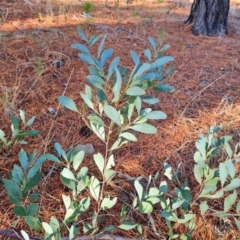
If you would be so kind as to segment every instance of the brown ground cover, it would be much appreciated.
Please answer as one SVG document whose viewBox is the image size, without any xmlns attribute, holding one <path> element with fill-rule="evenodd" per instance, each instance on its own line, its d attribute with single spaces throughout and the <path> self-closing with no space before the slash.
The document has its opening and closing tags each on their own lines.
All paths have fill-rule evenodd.
<svg viewBox="0 0 240 240">
<path fill-rule="evenodd" d="M 76 50 L 71 49 L 71 44 L 82 42 L 76 31 L 76 26 L 81 26 L 88 35 L 108 33 L 104 48 L 113 47 L 115 56 L 120 56 L 122 65 L 133 67 L 129 53 L 131 49 L 141 54 L 147 45 L 148 36 L 159 38 L 162 44 L 170 44 L 171 48 L 164 54 L 175 57 L 173 73 L 166 82 L 177 90 L 172 93 L 154 93 L 160 100 L 159 108 L 168 115 L 167 120 L 152 123 L 158 128 L 158 133 L 153 136 L 141 135 L 137 143 L 131 144 L 116 153 L 116 169 L 131 176 L 150 176 L 163 169 L 162 163 L 167 160 L 173 168 L 181 170 L 183 179 L 188 178 L 190 187 L 194 189 L 193 196 L 199 192 L 192 170 L 193 166 L 194 142 L 200 134 L 206 134 L 208 127 L 215 123 L 223 125 L 223 133 L 233 135 L 233 145 L 239 141 L 240 127 L 240 28 L 239 15 L 240 11 L 238 1 L 232 2 L 229 20 L 229 36 L 217 37 L 192 36 L 191 26 L 184 24 L 190 10 L 190 3 L 177 6 L 174 1 L 165 1 L 161 2 L 140 0 L 127 5 L 120 1 L 120 7 L 116 11 L 113 1 L 108 1 L 109 8 L 103 6 L 104 1 L 94 1 L 93 18 L 87 21 L 81 14 L 82 10 L 81 2 L 73 1 L 53 1 L 51 6 L 43 1 L 34 1 L 33 5 L 26 1 L 18 1 L 2 0 L 0 4 L 1 23 L 0 21 L 0 127 L 9 134 L 9 114 L 18 114 L 19 109 L 24 109 L 28 117 L 37 116 L 33 127 L 41 131 L 41 135 L 30 139 L 25 149 L 29 151 L 36 149 L 39 155 L 48 152 L 53 153 L 53 145 L 57 140 L 65 150 L 76 144 L 93 143 L 97 151 L 104 152 L 104 147 L 94 135 L 86 139 L 77 134 L 83 125 L 76 114 L 58 106 L 57 97 L 64 93 L 76 101 L 80 110 L 82 103 L 78 93 L 84 89 L 88 73 L 87 66 L 78 58 Z M 64 216 L 64 207 L 60 197 L 66 191 L 59 180 L 58 168 L 53 171 L 57 173 L 49 174 L 47 170 L 53 164 L 47 163 L 43 165 L 44 179 L 39 188 L 42 192 L 39 216 L 46 222 L 53 215 L 60 219 Z M 233 222 L 227 225 L 213 217 L 205 218 L 198 217 L 193 239 L 239 239 L 240 235 Z M 2 183 L 0 181 L 0 229 L 10 228 L 14 222 L 15 228 L 29 230 L 23 221 L 17 221 L 11 211 L 13 207 L 9 202 Z M 17 154 L 20 149 L 20 145 L 16 145 L 0 154 L 0 180 L 8 175 L 14 163 L 18 162 Z M 125 191 L 133 187 L 121 179 L 118 186 L 110 186 L 108 191 L 120 197 Z M 110 212 L 113 216 L 105 219 L 103 224 L 112 224 L 118 221 L 120 203 Z M 167 227 L 163 219 L 157 217 L 156 226 L 167 234 Z M 144 231 L 145 239 L 157 239 L 149 225 Z M 98 174 L 91 157 L 87 157 L 84 162 L 96 175 Z M 113 234 L 135 238 L 134 231 L 125 232 L 118 230 Z M 57 68 L 52 63 L 59 58 L 63 63 L 63 67 Z M 41 59 L 43 68 L 40 75 L 36 66 Z M 50 107 L 58 110 L 56 115 L 47 111 Z M 174 226 L 178 232 L 185 232 L 181 226 Z M 139 222 L 146 222 L 145 217 L 137 216 Z M 216 202 L 216 207 L 221 207 L 222 202 Z M 120 19 L 122 28 L 118 27 Z M 240 169 L 238 166 L 238 177 Z"/>
</svg>

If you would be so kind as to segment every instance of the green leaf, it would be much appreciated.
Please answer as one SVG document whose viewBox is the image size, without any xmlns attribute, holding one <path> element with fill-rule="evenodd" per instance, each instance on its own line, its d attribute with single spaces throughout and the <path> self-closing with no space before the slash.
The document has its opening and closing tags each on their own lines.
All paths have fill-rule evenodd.
<svg viewBox="0 0 240 240">
<path fill-rule="evenodd" d="M 30 201 L 31 203 L 36 201 L 40 196 L 41 195 L 40 192 L 35 192 L 31 194 L 31 195 Z"/>
<path fill-rule="evenodd" d="M 140 113 L 142 106 L 142 102 L 140 97 L 138 96 L 136 97 L 135 98 L 134 103 L 137 110 L 138 115 L 140 115 Z"/>
<path fill-rule="evenodd" d="M 6 146 L 7 144 L 7 139 L 5 138 L 5 134 L 0 128 L 0 139 Z"/>
<path fill-rule="evenodd" d="M 137 139 L 133 134 L 128 132 L 123 132 L 125 133 L 122 133 L 118 136 L 121 137 L 122 137 L 130 141 L 137 141 Z"/>
<path fill-rule="evenodd" d="M 131 50 L 130 49 L 130 54 L 133 61 L 135 65 L 136 65 L 140 64 L 140 60 L 139 57 L 135 51 Z"/>
<path fill-rule="evenodd" d="M 117 197 L 116 197 L 111 200 L 110 197 L 106 196 L 103 200 L 101 204 L 101 209 L 104 210 L 110 209 L 115 205 L 117 201 Z"/>
<path fill-rule="evenodd" d="M 104 174 L 106 181 L 107 181 L 113 177 L 116 173 L 114 170 L 110 169 L 106 169 L 104 173 Z"/>
<path fill-rule="evenodd" d="M 165 44 L 160 50 L 160 51 L 164 51 L 170 48 L 170 45 L 169 44 Z"/>
<path fill-rule="evenodd" d="M 51 216 L 50 221 L 50 225 L 52 228 L 55 233 L 58 229 L 59 231 L 60 226 L 58 220 L 53 216 Z"/>
<path fill-rule="evenodd" d="M 240 201 L 239 201 L 236 207 L 236 213 L 239 214 L 240 214 Z"/>
<path fill-rule="evenodd" d="M 100 190 L 100 183 L 98 179 L 93 176 L 91 178 L 91 183 L 89 187 L 91 193 L 94 199 L 98 202 L 99 198 Z"/>
<path fill-rule="evenodd" d="M 159 189 L 161 194 L 166 194 L 168 190 L 168 186 L 166 181 L 164 181 L 160 183 Z"/>
<path fill-rule="evenodd" d="M 112 90 L 113 90 L 114 97 L 112 101 L 113 102 L 117 102 L 119 100 L 120 96 L 121 89 L 122 85 L 122 80 L 119 70 L 118 71 L 117 67 L 115 68 L 116 74 L 116 81 L 114 85 Z"/>
<path fill-rule="evenodd" d="M 106 232 L 111 232 L 117 227 L 114 225 L 108 225 L 110 226 L 106 226 L 103 231 Z"/>
<path fill-rule="evenodd" d="M 232 161 L 226 161 L 225 164 L 226 169 L 231 178 L 233 179 L 235 175 L 236 171 L 234 164 L 233 165 Z"/>
<path fill-rule="evenodd" d="M 229 183 L 226 187 L 225 186 L 223 190 L 226 191 L 231 191 L 235 189 L 240 187 L 240 178 L 236 178 L 232 180 L 230 184 Z"/>
<path fill-rule="evenodd" d="M 26 223 L 31 229 L 40 230 L 41 230 L 41 224 L 38 218 L 36 218 L 32 216 L 27 216 L 25 217 L 24 218 L 24 219 Z"/>
<path fill-rule="evenodd" d="M 156 85 L 153 89 L 161 92 L 172 92 L 176 90 L 174 88 L 170 86 L 165 84 L 160 83 Z"/>
<path fill-rule="evenodd" d="M 148 119 L 155 119 L 153 120 L 166 119 L 167 117 L 167 116 L 164 112 L 160 111 L 153 111 L 149 113 L 146 115 L 147 120 Z"/>
<path fill-rule="evenodd" d="M 85 34 L 79 26 L 77 26 L 77 30 L 80 37 L 87 43 L 88 43 L 88 42 L 87 38 Z"/>
<path fill-rule="evenodd" d="M 155 134 L 157 131 L 157 129 L 153 126 L 149 124 L 145 123 L 140 123 L 142 124 L 139 124 L 128 127 L 129 128 L 142 133 L 149 134 Z"/>
<path fill-rule="evenodd" d="M 147 57 L 148 60 L 151 61 L 151 51 L 149 49 L 145 49 L 144 53 L 145 57 Z"/>
<path fill-rule="evenodd" d="M 151 204 L 148 202 L 142 201 L 144 202 L 140 202 L 138 206 L 138 211 L 142 213 L 148 214 L 152 212 L 153 210 L 152 204 Z"/>
<path fill-rule="evenodd" d="M 135 180 L 134 183 L 135 188 L 137 192 L 140 202 L 141 201 L 143 196 L 143 188 L 141 184 L 140 184 L 138 180 Z"/>
<path fill-rule="evenodd" d="M 58 97 L 58 100 L 60 104 L 69 109 L 76 112 L 79 112 L 74 101 L 70 98 L 66 96 L 62 96 Z"/>
<path fill-rule="evenodd" d="M 113 49 L 111 48 L 104 50 L 102 54 L 101 55 L 101 62 L 102 66 L 104 66 L 106 62 L 111 56 L 113 52 Z"/>
<path fill-rule="evenodd" d="M 88 96 L 82 93 L 80 93 L 81 97 L 84 101 L 85 104 L 90 108 L 94 110 L 94 106 L 92 101 L 88 98 Z"/>
<path fill-rule="evenodd" d="M 30 205 L 29 205 L 27 209 L 27 216 L 34 216 L 39 209 L 39 204 L 35 203 Z"/>
<path fill-rule="evenodd" d="M 115 155 L 111 154 L 107 162 L 106 169 L 109 169 L 115 166 L 114 156 Z"/>
<path fill-rule="evenodd" d="M 42 222 L 42 226 L 46 233 L 48 234 L 52 234 L 53 233 L 53 229 L 52 228 L 48 223 L 44 222 Z"/>
<path fill-rule="evenodd" d="M 236 224 L 238 228 L 239 231 L 240 229 L 240 221 L 236 218 L 234 218 Z"/>
<path fill-rule="evenodd" d="M 61 175 L 65 178 L 66 178 L 70 180 L 77 181 L 73 173 L 71 172 L 73 171 L 68 170 L 70 169 L 64 168 L 61 173 Z"/>
<path fill-rule="evenodd" d="M 68 210 L 71 204 L 71 200 L 70 196 L 65 196 L 67 195 L 62 194 L 62 198 L 64 203 L 65 209 Z"/>
<path fill-rule="evenodd" d="M 148 39 L 154 50 L 156 51 L 156 47 L 157 47 L 156 43 L 152 37 L 148 37 Z"/>
<path fill-rule="evenodd" d="M 13 209 L 13 213 L 18 216 L 23 216 L 21 217 L 26 216 L 27 216 L 26 210 L 25 207 L 21 206 L 17 206 Z"/>
<path fill-rule="evenodd" d="M 72 43 L 71 48 L 80 50 L 81 52 L 86 53 L 90 55 L 90 51 L 89 50 L 85 45 L 81 44 L 76 43 L 78 44 L 73 44 Z"/>
<path fill-rule="evenodd" d="M 93 155 L 94 159 L 95 162 L 98 167 L 98 169 L 99 169 L 101 173 L 103 173 L 105 162 L 104 164 L 104 159 L 101 153 L 98 153 Z"/>
<path fill-rule="evenodd" d="M 82 162 L 84 158 L 85 154 L 85 152 L 83 151 L 78 152 L 74 157 L 73 160 L 73 167 L 75 171 L 78 169 Z"/>
<path fill-rule="evenodd" d="M 138 96 L 143 95 L 145 94 L 145 90 L 140 87 L 136 86 L 134 86 L 130 87 L 128 90 L 127 88 L 126 94 L 130 96 Z"/>
<path fill-rule="evenodd" d="M 22 148 L 21 150 L 18 154 L 19 160 L 23 169 L 26 171 L 28 170 L 28 158 L 26 153 Z"/>
<path fill-rule="evenodd" d="M 206 201 L 202 201 L 204 202 L 201 202 L 200 206 L 201 214 L 204 214 L 209 208 L 209 207 Z"/>
<path fill-rule="evenodd" d="M 152 65 L 151 69 L 154 69 L 164 65 L 166 63 L 174 60 L 175 59 L 171 56 L 165 56 L 163 57 L 162 57 L 156 60 Z"/>
<path fill-rule="evenodd" d="M 92 35 L 89 40 L 90 47 L 91 46 L 92 46 L 99 40 L 100 36 Z"/>
<path fill-rule="evenodd" d="M 19 122 L 18 118 L 14 117 L 16 116 L 12 116 L 11 115 L 10 120 L 15 129 L 19 129 Z"/>
<path fill-rule="evenodd" d="M 117 57 L 113 59 L 109 66 L 108 71 L 107 78 L 109 79 L 113 73 L 115 69 L 115 67 L 116 69 L 119 63 L 120 59 L 121 58 Z"/>
<path fill-rule="evenodd" d="M 145 72 L 150 69 L 151 65 L 152 64 L 146 63 L 142 64 L 142 65 L 137 71 L 134 75 L 134 78 L 136 78 L 143 74 Z"/>
<path fill-rule="evenodd" d="M 123 223 L 118 226 L 118 228 L 122 229 L 123 230 L 127 230 L 127 231 L 132 229 L 136 227 L 137 225 L 137 224 L 132 222 L 126 221 L 123 222 Z"/>
<path fill-rule="evenodd" d="M 222 187 L 223 187 L 224 184 L 227 178 L 228 174 L 227 170 L 225 166 L 225 165 L 226 164 L 221 162 L 219 166 L 219 174 Z"/>
<path fill-rule="evenodd" d="M 106 40 L 106 35 L 105 35 L 102 40 L 98 48 L 98 58 L 99 58 L 102 52 L 104 46 L 105 38 Z"/>
<path fill-rule="evenodd" d="M 37 185 L 40 181 L 42 177 L 42 173 L 40 172 L 39 172 L 31 178 L 26 185 L 23 192 L 25 198 L 28 195 L 29 191 Z"/>
<path fill-rule="evenodd" d="M 25 240 L 30 240 L 29 235 L 23 230 L 20 231 L 24 239 Z"/>
<path fill-rule="evenodd" d="M 95 65 L 94 59 L 89 55 L 84 53 L 79 54 L 78 55 L 81 59 L 81 60 L 89 64 L 90 65 Z"/>
<path fill-rule="evenodd" d="M 20 117 L 23 123 L 25 123 L 25 112 L 24 111 L 20 109 Z"/>
<path fill-rule="evenodd" d="M 196 164 L 194 166 L 194 175 L 199 184 L 203 183 L 202 182 L 203 174 L 204 176 L 203 169 L 201 167 Z"/>
<path fill-rule="evenodd" d="M 27 121 L 26 125 L 27 127 L 32 125 L 35 120 L 36 117 L 34 116 L 32 117 Z"/>
<path fill-rule="evenodd" d="M 142 99 L 141 100 L 145 103 L 150 104 L 148 105 L 153 105 L 159 103 L 160 102 L 159 99 L 152 96 L 144 96 L 140 98 Z"/>
<path fill-rule="evenodd" d="M 116 109 L 113 107 L 109 105 L 104 105 L 104 113 L 114 122 L 118 125 L 121 126 L 121 123 L 120 116 Z"/>
<path fill-rule="evenodd" d="M 234 190 L 232 194 L 230 194 L 225 198 L 224 203 L 224 212 L 227 213 L 228 211 L 232 206 L 235 202 L 237 198 L 237 194 L 235 190 Z"/>
<path fill-rule="evenodd" d="M 24 178 L 24 174 L 22 170 L 22 168 L 15 164 L 14 163 L 14 167 L 13 170 L 11 174 L 12 174 L 12 180 L 13 180 L 19 184 L 20 186 L 23 182 Z"/>
<path fill-rule="evenodd" d="M 185 201 L 185 199 L 178 201 L 172 204 L 172 211 L 174 211 L 182 205 Z"/>
<path fill-rule="evenodd" d="M 91 123 L 97 125 L 101 126 L 105 126 L 104 122 L 103 121 L 99 116 L 95 115 L 89 115 L 87 118 L 89 119 Z"/>
<path fill-rule="evenodd" d="M 18 206 L 21 206 L 21 202 L 22 194 L 20 187 L 14 182 L 11 180 L 3 178 L 3 182 L 5 187 L 7 191 L 10 202 Z"/>
<path fill-rule="evenodd" d="M 70 227 L 69 232 L 69 240 L 71 240 L 75 238 L 78 232 L 78 228 L 74 225 L 77 225 L 75 223 Z"/>
</svg>

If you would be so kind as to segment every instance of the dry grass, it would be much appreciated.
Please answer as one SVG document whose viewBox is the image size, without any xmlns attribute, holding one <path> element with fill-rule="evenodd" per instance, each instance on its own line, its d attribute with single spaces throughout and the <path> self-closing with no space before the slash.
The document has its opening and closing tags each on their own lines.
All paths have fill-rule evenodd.
<svg viewBox="0 0 240 240">
<path fill-rule="evenodd" d="M 120 1 L 119 16 L 124 31 L 120 30 L 113 1 L 108 1 L 109 8 L 102 7 L 105 1 L 94 1 L 93 19 L 88 23 L 81 15 L 81 1 L 40 1 L 36 4 L 31 1 L 2 1 L 1 5 L 0 46 L 0 113 L 0 127 L 7 131 L 9 122 L 6 112 L 17 113 L 17 109 L 24 109 L 28 116 L 37 116 L 33 127 L 41 131 L 41 136 L 29 140 L 28 151 L 37 150 L 39 155 L 45 152 L 53 152 L 53 143 L 59 141 L 64 149 L 68 149 L 71 145 L 93 143 L 97 151 L 102 152 L 104 148 L 95 136 L 83 140 L 77 133 L 83 124 L 76 114 L 60 107 L 56 115 L 47 112 L 49 107 L 58 109 L 57 97 L 64 93 L 76 101 L 80 110 L 82 104 L 78 92 L 83 90 L 87 73 L 87 67 L 77 56 L 77 52 L 70 48 L 70 44 L 80 42 L 75 25 L 80 25 L 90 35 L 108 33 L 106 47 L 114 47 L 115 56 L 120 56 L 122 65 L 133 67 L 128 51 L 132 49 L 140 54 L 147 45 L 147 37 L 161 38 L 162 42 L 172 45 L 166 54 L 175 57 L 175 70 L 168 80 L 168 84 L 177 88 L 173 94 L 156 94 L 161 100 L 159 107 L 169 116 L 167 120 L 154 123 L 159 133 L 150 137 L 142 134 L 137 142 L 117 152 L 117 164 L 116 169 L 131 176 L 147 176 L 163 169 L 162 163 L 167 159 L 175 170 L 180 166 L 183 176 L 189 179 L 190 186 L 194 189 L 193 196 L 197 194 L 198 189 L 192 173 L 194 146 L 194 142 L 199 134 L 206 133 L 209 126 L 216 122 L 224 125 L 224 133 L 234 135 L 234 143 L 239 142 L 240 126 L 240 68 L 239 59 L 240 53 L 239 22 L 235 13 L 229 16 L 229 35 L 223 38 L 194 37 L 189 26 L 183 23 L 189 12 L 190 4 L 176 8 L 175 1 L 164 1 L 161 5 L 155 1 L 147 1 L 139 0 L 127 5 Z M 59 180 L 59 174 L 50 175 L 45 171 L 52 164 L 46 163 L 43 167 L 45 178 L 41 188 L 40 217 L 46 222 L 53 215 L 60 219 L 64 216 L 64 209 L 61 197 L 65 190 Z M 233 223 L 229 226 L 219 223 L 216 218 L 202 218 L 198 216 L 193 239 L 238 239 L 240 235 Z M 11 211 L 13 207 L 8 200 L 1 183 L 0 212 L 1 216 L 0 228 L 8 228 L 13 225 L 18 229 L 27 229 L 22 220 L 18 221 Z M 20 146 L 14 146 L 7 156 L 0 155 L 0 176 L 5 178 L 16 161 Z M 126 192 L 133 191 L 132 186 L 120 179 L 118 186 L 109 186 L 109 193 L 130 198 Z M 105 217 L 104 224 L 117 223 L 120 206 L 119 202 L 110 213 L 110 217 Z M 168 233 L 163 219 L 157 218 L 156 225 L 159 232 Z M 91 157 L 87 157 L 84 162 L 94 174 L 98 174 Z M 149 225 L 144 230 L 145 239 L 157 239 Z M 128 237 L 136 237 L 132 231 L 124 232 L 118 231 L 114 233 Z M 62 68 L 54 68 L 53 61 L 60 59 L 64 62 Z M 146 223 L 148 218 L 136 214 L 136 219 L 140 222 Z M 239 14 L 239 1 L 234 1 L 232 5 Z M 184 232 L 185 229 L 180 226 L 175 226 L 175 231 Z M 37 65 L 41 58 L 42 69 L 39 73 Z M 82 219 L 89 218 L 85 214 Z M 221 202 L 216 205 L 221 207 Z"/>
</svg>

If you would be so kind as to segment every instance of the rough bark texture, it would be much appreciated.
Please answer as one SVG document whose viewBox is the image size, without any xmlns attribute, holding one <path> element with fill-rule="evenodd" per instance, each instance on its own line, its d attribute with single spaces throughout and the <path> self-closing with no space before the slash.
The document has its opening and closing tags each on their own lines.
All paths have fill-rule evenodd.
<svg viewBox="0 0 240 240">
<path fill-rule="evenodd" d="M 192 31 L 194 35 L 205 35 L 210 36 L 215 35 L 222 36 L 226 34 L 227 34 L 227 21 L 228 17 L 230 0 L 194 0 L 193 4 L 192 5 L 190 14 L 187 20 L 186 19 L 186 23 L 192 23 L 194 20 L 193 28 L 192 26 Z"/>
</svg>

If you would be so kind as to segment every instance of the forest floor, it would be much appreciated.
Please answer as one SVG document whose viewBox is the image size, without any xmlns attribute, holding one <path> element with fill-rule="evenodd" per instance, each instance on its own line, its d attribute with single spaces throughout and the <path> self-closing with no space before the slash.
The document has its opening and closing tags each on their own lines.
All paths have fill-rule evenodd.
<svg viewBox="0 0 240 240">
<path fill-rule="evenodd" d="M 159 129 L 156 135 L 141 135 L 136 143 L 128 145 L 117 152 L 115 169 L 131 176 L 142 176 L 147 177 L 163 170 L 163 162 L 169 162 L 173 169 L 181 171 L 182 179 L 188 179 L 190 186 L 193 190 L 193 198 L 200 191 L 193 174 L 195 143 L 198 136 L 207 133 L 210 126 L 223 124 L 222 134 L 233 135 L 232 146 L 239 142 L 240 134 L 240 1 L 232 1 L 228 22 L 229 34 L 223 37 L 194 36 L 191 32 L 191 25 L 184 24 L 190 11 L 191 3 L 180 1 L 156 1 L 138 0 L 126 5 L 122 0 L 117 10 L 113 1 L 108 1 L 108 8 L 103 6 L 104 1 L 94 0 L 93 16 L 90 20 L 82 17 L 82 1 L 61 0 L 57 1 L 21 1 L 1 0 L 0 8 L 0 128 L 10 135 L 10 126 L 9 115 L 19 115 L 19 109 L 25 110 L 27 117 L 36 116 L 33 128 L 42 131 L 39 136 L 27 139 L 29 143 L 24 149 L 31 152 L 36 148 L 38 156 L 46 152 L 53 153 L 53 144 L 58 141 L 66 151 L 72 145 L 92 143 L 97 152 L 104 152 L 104 147 L 94 134 L 88 138 L 81 137 L 78 133 L 83 124 L 78 115 L 59 106 L 57 97 L 64 94 L 75 100 L 81 110 L 82 102 L 78 93 L 83 91 L 88 73 L 87 66 L 78 57 L 78 51 L 71 48 L 71 44 L 81 42 L 75 26 L 80 26 L 89 35 L 107 34 L 105 48 L 114 48 L 114 56 L 120 56 L 122 65 L 132 68 L 134 66 L 128 51 L 133 50 L 140 54 L 149 45 L 147 40 L 149 36 L 159 40 L 160 45 L 169 44 L 171 46 L 164 54 L 174 57 L 174 71 L 165 82 L 175 88 L 175 93 L 156 93 L 155 96 L 160 98 L 159 108 L 167 114 L 167 120 L 152 123 Z M 65 215 L 61 196 L 65 191 L 59 179 L 59 174 L 48 174 L 47 169 L 53 165 L 48 162 L 43 165 L 45 180 L 38 188 L 42 191 L 39 216 L 48 223 L 51 215 L 60 219 Z M 240 235 L 233 220 L 227 223 L 215 217 L 203 218 L 198 216 L 193 239 L 239 239 Z M 23 221 L 16 219 L 2 183 L 0 182 L 0 229 L 14 228 L 30 231 Z M 12 170 L 13 164 L 18 162 L 19 145 L 15 145 L 0 155 L 0 181 Z M 115 230 L 114 234 L 126 237 L 136 238 L 134 231 Z M 164 220 L 159 218 L 155 226 L 166 234 L 168 230 Z M 157 239 L 150 227 L 146 227 L 144 233 L 147 239 Z M 132 188 L 126 182 L 115 190 L 117 195 L 122 194 L 122 189 Z M 106 224 L 113 224 L 119 217 L 105 219 Z M 56 68 L 53 63 L 59 59 L 64 63 L 60 68 Z M 90 169 L 94 165 L 91 157 L 87 157 L 86 162 Z M 223 201 L 216 202 L 216 208 L 222 209 Z M 120 209 L 115 208 L 110 214 L 119 215 Z M 49 107 L 58 110 L 56 115 L 49 112 Z M 181 232 L 185 229 L 175 225 L 175 231 Z M 240 165 L 236 165 L 237 175 L 240 176 Z M 40 60 L 42 70 L 38 70 Z"/>
</svg>

